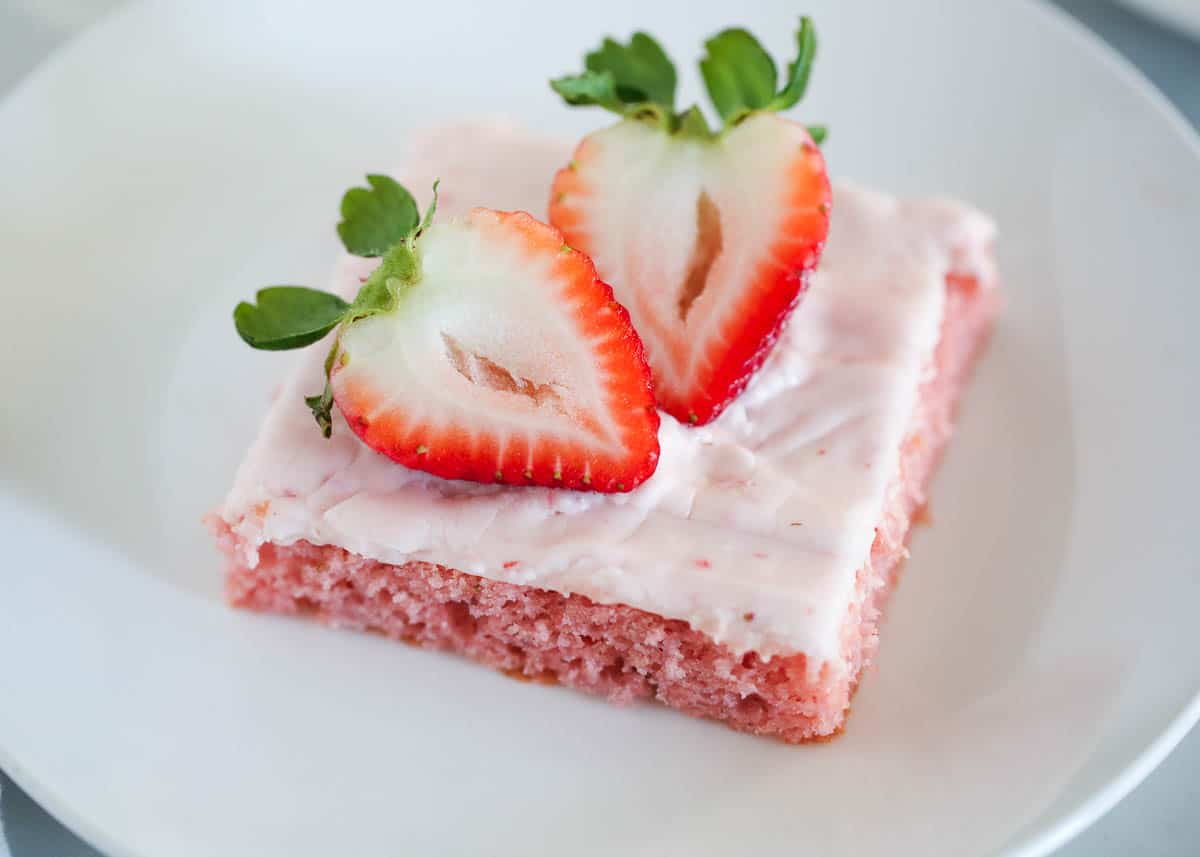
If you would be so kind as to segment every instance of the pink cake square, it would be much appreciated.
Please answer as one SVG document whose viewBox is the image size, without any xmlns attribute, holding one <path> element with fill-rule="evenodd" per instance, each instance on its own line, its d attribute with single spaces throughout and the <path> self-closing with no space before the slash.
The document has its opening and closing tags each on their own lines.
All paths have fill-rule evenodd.
<svg viewBox="0 0 1200 857">
<path fill-rule="evenodd" d="M 622 703 L 650 697 L 686 713 L 722 721 L 736 729 L 797 742 L 830 736 L 841 730 L 853 691 L 876 649 L 882 608 L 897 576 L 912 524 L 923 508 L 929 480 L 952 428 L 956 403 L 998 308 L 990 221 L 966 206 L 945 200 L 906 202 L 846 185 L 836 185 L 829 245 L 810 289 L 763 368 L 743 395 L 712 424 L 694 429 L 662 415 L 660 468 L 645 484 L 625 496 L 444 481 L 397 465 L 361 444 L 338 417 L 329 441 L 316 431 L 302 397 L 319 377 L 320 346 L 306 351 L 274 403 L 223 507 L 210 521 L 228 561 L 227 592 L 232 604 L 271 612 L 311 614 L 333 625 L 380 632 L 422 646 L 453 651 L 510 674 L 563 683 Z M 442 213 L 452 216 L 475 204 L 544 214 L 550 179 L 570 148 L 504 126 L 476 125 L 432 131 L 414 143 L 400 177 L 414 191 L 442 178 Z M 335 289 L 350 294 L 374 262 L 346 257 L 336 273 Z"/>
</svg>

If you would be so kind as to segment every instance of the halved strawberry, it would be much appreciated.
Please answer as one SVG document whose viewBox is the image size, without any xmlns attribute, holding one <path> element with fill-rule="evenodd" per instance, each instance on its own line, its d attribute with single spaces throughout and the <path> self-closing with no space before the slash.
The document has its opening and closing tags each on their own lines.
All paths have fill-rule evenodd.
<svg viewBox="0 0 1200 857">
<path fill-rule="evenodd" d="M 774 62 L 745 30 L 727 30 L 708 41 L 701 71 L 725 125 L 714 134 L 697 108 L 674 112 L 675 73 L 670 61 L 650 36 L 637 33 L 626 47 L 609 40 L 587 58 L 587 72 L 551 83 L 570 104 L 597 104 L 625 117 L 615 126 L 591 134 L 580 143 L 570 164 L 558 173 L 551 192 L 550 218 L 571 244 L 589 254 L 631 316 L 645 344 L 659 406 L 684 423 L 702 424 L 711 421 L 740 393 L 772 348 L 781 326 L 804 291 L 823 248 L 828 229 L 831 195 L 823 158 L 813 138 L 825 134 L 779 117 L 774 112 L 792 106 L 802 96 L 816 48 L 811 23 L 803 18 L 798 36 L 799 52 L 783 89 L 777 92 Z"/>
<path fill-rule="evenodd" d="M 370 447 L 403 464 L 447 478 L 613 491 L 631 490 L 654 472 L 658 455 L 657 420 L 641 343 L 626 313 L 585 255 L 566 246 L 559 232 L 524 213 L 476 209 L 462 222 L 432 226 L 416 243 L 423 273 L 419 282 L 402 290 L 394 312 L 378 314 L 348 327 L 341 335 L 341 356 L 331 372 L 333 396 L 350 426 Z"/>
<path fill-rule="evenodd" d="M 525 213 L 475 209 L 460 221 L 414 227 L 389 248 L 358 296 L 324 332 L 341 325 L 327 364 L 327 392 L 308 401 L 324 431 L 331 430 L 328 408 L 335 402 L 353 431 L 371 448 L 406 466 L 452 479 L 613 492 L 632 490 L 655 471 L 659 453 L 657 415 L 642 345 L 626 313 L 585 255 L 566 245 L 560 232 Z M 296 347 L 311 341 L 335 310 L 319 302 L 312 291 L 279 286 L 259 293 L 259 307 L 243 303 L 234 315 L 244 339 L 257 347 Z M 359 206 L 372 228 L 359 230 L 344 204 L 343 238 L 353 251 L 353 233 L 374 248 L 396 241 L 369 209 L 394 190 L 373 184 L 374 199 Z M 280 311 L 281 302 L 293 301 L 292 310 Z"/>
</svg>

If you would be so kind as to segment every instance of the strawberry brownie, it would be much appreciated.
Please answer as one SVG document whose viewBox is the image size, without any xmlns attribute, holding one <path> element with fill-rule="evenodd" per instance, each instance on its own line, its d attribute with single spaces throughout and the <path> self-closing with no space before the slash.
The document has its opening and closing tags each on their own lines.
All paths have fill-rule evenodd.
<svg viewBox="0 0 1200 857">
<path fill-rule="evenodd" d="M 345 419 L 355 404 L 325 409 L 313 391 L 328 364 L 323 346 L 306 351 L 277 396 L 222 508 L 210 521 L 228 558 L 227 593 L 232 604 L 259 610 L 313 615 L 325 622 L 458 653 L 511 674 L 551 680 L 622 702 L 648 699 L 743 730 L 796 742 L 828 736 L 841 729 L 852 693 L 876 649 L 881 610 L 904 557 L 911 524 L 924 505 L 928 481 L 951 430 L 956 402 L 997 309 L 990 220 L 965 205 L 946 200 L 905 201 L 843 183 L 834 187 L 828 241 L 799 309 L 788 318 L 745 389 L 702 426 L 673 406 L 647 417 L 635 382 L 617 386 L 644 426 L 658 419 L 655 466 L 645 440 L 625 443 L 627 476 L 645 481 L 606 493 L 555 487 L 552 463 L 542 485 L 463 480 L 405 465 Z M 441 177 L 440 221 L 470 223 L 472 205 L 541 213 L 557 170 L 571 158 L 570 148 L 500 124 L 445 127 L 413 142 L 402 175 L 408 187 L 425 188 Z M 512 298 L 533 331 L 506 329 L 493 346 L 522 365 L 488 368 L 488 353 L 468 357 L 443 337 L 413 353 L 437 363 L 412 369 L 439 378 L 504 374 L 501 387 L 546 377 L 536 362 L 561 351 L 571 334 L 546 330 L 567 316 L 537 305 L 533 293 L 518 291 Z M 347 305 L 382 262 L 357 254 L 339 263 L 333 289 Z M 533 263 L 544 277 L 559 263 L 514 244 L 504 264 Z M 352 341 L 347 372 L 373 347 L 368 329 Z M 625 279 L 610 261 L 596 255 L 601 278 Z M 484 306 L 502 328 L 513 307 Z M 314 412 L 328 419 L 329 438 L 313 425 Z M 488 394 L 529 397 L 528 391 L 487 389 Z M 580 399 L 586 411 L 603 397 L 594 391 Z M 655 341 L 670 351 L 673 330 Z M 636 375 L 639 356 L 619 370 Z M 596 365 L 620 362 L 601 351 Z"/>
</svg>

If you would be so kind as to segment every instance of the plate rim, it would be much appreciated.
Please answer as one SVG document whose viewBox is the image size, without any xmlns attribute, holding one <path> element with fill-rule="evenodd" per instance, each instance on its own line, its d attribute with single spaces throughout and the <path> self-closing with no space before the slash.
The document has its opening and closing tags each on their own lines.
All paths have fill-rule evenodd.
<svg viewBox="0 0 1200 857">
<path fill-rule="evenodd" d="M 1082 800 L 1040 830 L 1031 830 L 1005 846 L 1008 857 L 1044 857 L 1061 848 L 1102 818 L 1147 778 L 1170 754 L 1200 721 L 1200 685 L 1192 690 L 1191 698 L 1175 716 L 1163 731 L 1139 753 L 1105 786 Z M 1153 110 L 1159 113 L 1200 165 L 1200 132 L 1148 76 L 1099 34 L 1060 7 L 1046 0 L 1026 0 L 1026 6 L 1044 15 L 1048 26 L 1056 26 L 1066 36 L 1072 39 L 1148 100 Z"/>
</svg>

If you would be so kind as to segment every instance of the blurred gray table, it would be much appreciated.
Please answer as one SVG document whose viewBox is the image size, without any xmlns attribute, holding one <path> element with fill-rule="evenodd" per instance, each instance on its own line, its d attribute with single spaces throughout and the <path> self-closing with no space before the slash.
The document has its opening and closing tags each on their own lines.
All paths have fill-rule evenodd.
<svg viewBox="0 0 1200 857">
<path fill-rule="evenodd" d="M 1200 850 L 1200 756 L 1200 733 L 1198 729 L 1136 790 L 1104 818 L 1059 852 L 1059 857 L 1196 857 Z M 1094 30 L 1141 69 L 1199 129 L 1200 125 L 1200 44 L 1103 0 L 1052 0 Z M 0 0 L 0 98 L 52 49 L 120 0 Z M 66 830 L 0 772 L 0 815 L 13 857 L 101 857 L 99 853 Z"/>
</svg>

